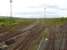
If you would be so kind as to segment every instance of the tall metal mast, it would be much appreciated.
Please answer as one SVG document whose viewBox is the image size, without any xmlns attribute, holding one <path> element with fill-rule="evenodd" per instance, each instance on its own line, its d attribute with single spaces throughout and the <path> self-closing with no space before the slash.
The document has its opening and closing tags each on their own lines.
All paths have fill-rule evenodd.
<svg viewBox="0 0 67 50">
<path fill-rule="evenodd" d="M 12 2 L 14 1 L 10 0 L 10 17 L 12 17 Z"/>
<path fill-rule="evenodd" d="M 46 6 L 44 9 L 44 16 L 46 19 Z"/>
</svg>

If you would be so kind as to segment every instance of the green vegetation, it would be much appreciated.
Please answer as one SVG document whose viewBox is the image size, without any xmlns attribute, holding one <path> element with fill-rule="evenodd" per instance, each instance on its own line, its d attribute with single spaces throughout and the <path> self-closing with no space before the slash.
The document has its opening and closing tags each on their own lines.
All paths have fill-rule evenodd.
<svg viewBox="0 0 67 50">
<path fill-rule="evenodd" d="M 49 19 L 41 19 L 40 21 L 42 24 L 51 26 L 54 25 L 64 25 L 62 24 L 67 23 L 66 20 L 67 22 L 67 18 L 49 18 L 51 19 L 47 18 Z"/>
<path fill-rule="evenodd" d="M 3 18 L 5 17 L 1 18 L 0 19 L 0 26 L 9 26 L 20 25 L 24 25 L 22 26 L 27 25 L 28 25 L 34 22 L 34 20 L 28 19 L 15 18 L 9 17 Z"/>
<path fill-rule="evenodd" d="M 4 17 L 2 18 L 1 16 L 0 21 L 0 26 L 9 26 L 19 24 L 23 25 L 27 25 L 33 22 L 36 22 L 37 20 L 37 19 L 31 19 L 19 18 L 6 17 Z M 39 23 L 42 24 L 49 25 L 53 25 L 62 24 L 66 23 L 67 19 L 67 18 L 44 18 L 42 19 L 38 19 Z"/>
<path fill-rule="evenodd" d="M 8 17 L 10 18 L 0 18 L 0 26 L 8 26 L 6 27 L 10 26 L 8 27 L 12 26 L 16 26 L 17 25 L 21 27 L 21 26 L 25 27 L 23 26 L 27 26 L 37 21 L 39 21 L 39 24 L 41 24 L 45 26 L 50 26 L 48 27 L 52 26 L 56 26 L 57 25 L 58 26 L 63 25 L 67 23 L 67 18 L 52 18 L 48 19 L 50 18 L 42 19 L 28 19 L 18 18 L 14 18 Z M 38 39 L 34 40 L 32 43 L 32 45 L 30 49 L 33 50 L 37 50 L 37 48 L 40 42 L 39 42 L 44 36 L 44 39 L 47 38 L 48 34 L 48 30 L 47 27 L 45 31 L 44 29 L 44 33 L 43 31 L 40 36 L 39 35 Z M 14 31 L 14 27 L 13 29 L 10 31 Z"/>
<path fill-rule="evenodd" d="M 43 24 L 44 26 L 47 26 L 47 27 L 52 27 L 52 26 L 60 26 L 63 25 L 67 23 L 67 18 L 51 18 L 51 19 L 48 18 L 48 19 L 39 19 L 40 22 L 40 24 Z M 40 41 L 43 39 L 43 41 L 46 40 L 46 38 L 48 39 L 48 34 L 49 32 L 48 32 L 48 28 L 45 29 L 44 32 L 41 33 L 41 35 L 39 37 L 41 37 Z M 37 50 L 39 44 L 37 43 L 33 45 L 32 50 Z M 43 38 L 44 38 L 44 39 Z"/>
<path fill-rule="evenodd" d="M 15 29 L 23 28 L 35 22 L 35 20 L 29 19 L 16 18 L 10 17 L 1 17 L 0 20 L 0 30 L 1 28 L 0 32 L 5 32 L 6 31 L 11 32 L 15 32 L 17 30 Z"/>
</svg>

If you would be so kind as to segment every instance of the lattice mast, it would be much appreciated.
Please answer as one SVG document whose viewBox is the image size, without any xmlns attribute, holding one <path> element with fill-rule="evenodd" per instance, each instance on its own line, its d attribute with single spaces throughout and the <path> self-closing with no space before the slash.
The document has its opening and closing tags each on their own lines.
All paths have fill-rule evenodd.
<svg viewBox="0 0 67 50">
<path fill-rule="evenodd" d="M 14 1 L 10 0 L 10 17 L 12 17 L 12 2 Z"/>
</svg>

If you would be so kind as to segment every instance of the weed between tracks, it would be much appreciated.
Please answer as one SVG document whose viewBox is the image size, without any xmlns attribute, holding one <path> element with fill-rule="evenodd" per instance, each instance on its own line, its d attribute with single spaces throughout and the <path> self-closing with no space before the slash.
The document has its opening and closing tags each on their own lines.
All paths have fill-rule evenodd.
<svg viewBox="0 0 67 50">
<path fill-rule="evenodd" d="M 55 19 L 39 19 L 39 25 L 42 25 L 46 27 L 46 29 L 41 33 L 40 34 L 38 37 L 39 38 L 37 38 L 31 42 L 31 47 L 30 45 L 29 50 L 37 50 L 38 46 L 39 46 L 40 42 L 42 39 L 43 37 L 45 41 L 46 38 L 48 38 L 48 32 L 49 34 L 48 29 L 48 28 L 54 26 L 61 26 L 67 23 L 67 18 L 57 18 Z M 8 31 L 9 32 L 15 32 L 16 31 L 16 27 L 17 28 L 25 27 L 37 21 L 36 19 L 25 19 L 11 18 L 0 18 L 0 28 L 1 28 L 0 32 Z M 15 27 L 15 28 L 14 29 L 14 27 Z M 23 44 L 22 43 L 22 45 L 23 45 Z"/>
</svg>

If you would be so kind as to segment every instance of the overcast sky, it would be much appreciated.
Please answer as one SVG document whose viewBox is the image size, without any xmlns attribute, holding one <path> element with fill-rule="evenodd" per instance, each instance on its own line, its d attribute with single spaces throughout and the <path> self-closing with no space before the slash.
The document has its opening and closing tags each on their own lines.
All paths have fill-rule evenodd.
<svg viewBox="0 0 67 50">
<path fill-rule="evenodd" d="M 13 8 L 13 16 L 18 17 L 28 17 L 26 18 L 35 17 L 33 18 L 37 17 L 36 18 L 41 17 L 45 17 L 45 16 L 49 17 L 53 17 L 56 16 L 54 17 L 58 16 L 60 17 L 61 16 L 67 16 L 67 10 L 59 10 L 62 9 L 66 9 L 67 8 L 66 4 L 67 6 L 67 0 L 13 0 L 13 4 L 12 2 Z M 9 1 L 11 0 L 0 0 L 0 16 L 9 16 L 10 14 L 10 2 Z M 46 8 L 46 12 L 45 9 L 44 8 Z M 53 6 L 52 8 L 50 7 Z"/>
</svg>

